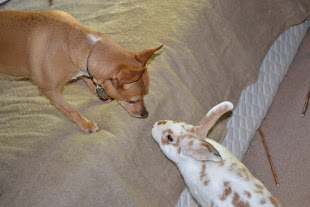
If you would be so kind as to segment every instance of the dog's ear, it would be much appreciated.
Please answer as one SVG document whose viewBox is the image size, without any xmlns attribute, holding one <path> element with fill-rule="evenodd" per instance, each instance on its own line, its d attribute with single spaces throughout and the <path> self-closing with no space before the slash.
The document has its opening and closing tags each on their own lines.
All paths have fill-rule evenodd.
<svg viewBox="0 0 310 207">
<path fill-rule="evenodd" d="M 122 69 L 119 73 L 117 77 L 118 83 L 119 86 L 130 83 L 134 82 L 140 79 L 146 69 L 146 67 L 144 67 L 140 69 Z"/>
<path fill-rule="evenodd" d="M 133 83 L 124 84 L 122 85 L 123 89 L 127 90 L 128 89 L 133 86 L 136 82 L 131 82 Z"/>
<path fill-rule="evenodd" d="M 119 85 L 118 82 L 118 80 L 116 79 L 112 79 L 111 81 L 113 86 L 117 89 Z"/>
<path fill-rule="evenodd" d="M 145 66 L 147 62 L 155 52 L 163 47 L 165 45 L 162 45 L 154 49 L 148 49 L 140 51 L 134 53 L 135 55 L 136 60 L 140 62 L 143 66 L 143 67 Z"/>
<path fill-rule="evenodd" d="M 107 79 L 109 80 L 104 81 L 102 85 L 106 93 L 111 97 L 118 100 L 119 98 L 120 100 L 120 96 L 119 93 L 117 89 L 117 87 L 115 87 L 115 83 L 114 80 L 113 80 Z"/>
</svg>

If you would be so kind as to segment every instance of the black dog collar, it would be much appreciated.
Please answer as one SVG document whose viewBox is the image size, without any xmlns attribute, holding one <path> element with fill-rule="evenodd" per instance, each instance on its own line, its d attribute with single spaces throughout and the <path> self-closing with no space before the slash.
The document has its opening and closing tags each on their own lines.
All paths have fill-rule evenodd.
<svg viewBox="0 0 310 207">
<path fill-rule="evenodd" d="M 86 67 L 88 74 L 91 79 L 92 80 L 93 80 L 93 76 L 91 74 L 90 76 L 88 65 L 90 55 L 92 52 L 92 50 L 95 44 L 94 44 L 91 49 L 89 53 L 87 58 Z"/>
<path fill-rule="evenodd" d="M 94 47 L 96 43 L 92 46 L 92 47 L 89 53 L 87 58 L 86 65 L 87 72 L 90 78 L 96 86 L 96 92 L 97 94 L 100 98 L 101 99 L 105 101 L 109 99 L 109 97 L 105 91 L 102 86 L 94 82 L 93 77 L 90 73 L 89 70 L 88 64 L 90 55 L 91 55 L 93 48 Z"/>
</svg>

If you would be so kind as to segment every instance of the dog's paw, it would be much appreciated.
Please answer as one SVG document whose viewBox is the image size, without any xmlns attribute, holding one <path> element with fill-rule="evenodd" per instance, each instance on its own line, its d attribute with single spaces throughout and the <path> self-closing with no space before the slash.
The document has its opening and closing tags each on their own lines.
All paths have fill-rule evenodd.
<svg viewBox="0 0 310 207">
<path fill-rule="evenodd" d="M 88 120 L 87 125 L 83 130 L 84 131 L 87 133 L 93 133 L 98 131 L 99 129 L 98 125 L 94 122 L 89 121 Z"/>
</svg>

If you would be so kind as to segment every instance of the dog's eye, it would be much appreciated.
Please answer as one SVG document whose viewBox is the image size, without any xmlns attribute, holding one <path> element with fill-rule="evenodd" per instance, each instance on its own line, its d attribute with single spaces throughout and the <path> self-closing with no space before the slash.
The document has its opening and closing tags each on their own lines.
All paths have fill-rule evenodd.
<svg viewBox="0 0 310 207">
<path fill-rule="evenodd" d="M 139 102 L 137 101 L 128 101 L 128 103 L 133 104 Z"/>
<path fill-rule="evenodd" d="M 173 142 L 174 140 L 170 134 L 167 135 L 167 139 L 169 142 Z"/>
</svg>

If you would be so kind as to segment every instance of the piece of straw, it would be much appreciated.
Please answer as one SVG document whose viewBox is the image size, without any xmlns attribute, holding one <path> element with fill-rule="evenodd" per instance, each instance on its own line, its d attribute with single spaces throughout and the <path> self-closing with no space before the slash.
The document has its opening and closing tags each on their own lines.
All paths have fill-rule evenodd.
<svg viewBox="0 0 310 207">
<path fill-rule="evenodd" d="M 275 171 L 274 165 L 273 165 L 271 157 L 266 143 L 265 140 L 264 136 L 260 128 L 258 128 L 258 130 L 261 136 L 262 141 L 264 145 L 265 150 L 270 164 L 274 178 L 277 186 L 279 186 L 279 184 L 276 172 Z"/>
<path fill-rule="evenodd" d="M 302 111 L 301 116 L 305 116 L 305 115 L 308 105 L 310 94 L 310 86 L 306 97 L 306 98 L 303 110 Z"/>
</svg>

